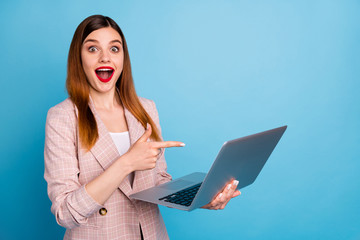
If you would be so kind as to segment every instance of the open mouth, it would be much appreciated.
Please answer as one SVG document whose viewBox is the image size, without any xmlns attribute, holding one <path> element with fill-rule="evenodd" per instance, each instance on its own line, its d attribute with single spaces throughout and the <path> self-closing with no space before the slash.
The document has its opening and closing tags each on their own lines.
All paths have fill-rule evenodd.
<svg viewBox="0 0 360 240">
<path fill-rule="evenodd" d="M 96 69 L 95 72 L 99 80 L 103 82 L 107 82 L 110 81 L 113 75 L 114 71 L 114 69 L 110 67 L 100 67 Z"/>
</svg>

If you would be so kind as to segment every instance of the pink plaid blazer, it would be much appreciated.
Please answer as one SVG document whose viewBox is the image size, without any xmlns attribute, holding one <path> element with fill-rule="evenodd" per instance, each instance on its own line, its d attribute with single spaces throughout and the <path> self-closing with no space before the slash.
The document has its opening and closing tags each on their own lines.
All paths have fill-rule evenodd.
<svg viewBox="0 0 360 240">
<path fill-rule="evenodd" d="M 141 224 L 144 239 L 168 239 L 166 228 L 157 205 L 128 198 L 128 195 L 171 180 L 171 176 L 166 172 L 167 168 L 163 152 L 159 156 L 156 167 L 152 170 L 136 171 L 132 188 L 128 178 L 125 178 L 118 188 L 107 201 L 104 205 L 100 205 L 88 195 L 84 186 L 110 166 L 114 160 L 120 157 L 118 152 L 107 129 L 96 112 L 91 99 L 89 105 L 97 122 L 99 137 L 95 145 L 90 151 L 86 151 L 79 143 L 77 117 L 77 109 L 70 98 L 51 108 L 48 113 L 46 123 L 46 131 L 44 157 L 45 161 L 45 172 L 44 177 L 48 184 L 48 194 L 52 204 L 51 211 L 55 215 L 57 223 L 66 228 L 65 239 L 141 239 L 139 224 Z M 125 117 L 128 125 L 131 145 L 146 131 L 133 115 L 125 108 Z M 155 104 L 152 100 L 140 98 L 142 104 L 157 126 L 160 131 L 159 119 Z M 107 214 L 102 216 L 99 212 L 101 208 L 107 208 Z"/>
</svg>

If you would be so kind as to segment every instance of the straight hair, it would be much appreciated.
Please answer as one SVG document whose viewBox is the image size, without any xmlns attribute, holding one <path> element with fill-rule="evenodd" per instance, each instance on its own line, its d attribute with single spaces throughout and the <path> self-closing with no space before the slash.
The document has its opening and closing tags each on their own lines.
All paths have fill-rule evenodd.
<svg viewBox="0 0 360 240">
<path fill-rule="evenodd" d="M 124 107 L 128 109 L 135 118 L 146 128 L 147 122 L 152 126 L 152 133 L 150 138 L 156 141 L 161 141 L 158 129 L 153 121 L 140 102 L 135 90 L 131 69 L 130 59 L 125 38 L 120 28 L 115 21 L 108 17 L 100 15 L 91 15 L 80 23 L 75 32 L 69 50 L 67 70 L 66 88 L 71 100 L 76 106 L 78 110 L 78 116 L 79 136 L 81 144 L 89 151 L 95 144 L 99 136 L 96 120 L 89 106 L 89 83 L 87 79 L 82 65 L 81 52 L 82 46 L 84 41 L 89 34 L 94 31 L 103 28 L 110 27 L 117 31 L 122 38 L 124 55 L 123 68 L 122 72 L 116 83 L 116 87 L 119 91 L 120 99 Z"/>
</svg>

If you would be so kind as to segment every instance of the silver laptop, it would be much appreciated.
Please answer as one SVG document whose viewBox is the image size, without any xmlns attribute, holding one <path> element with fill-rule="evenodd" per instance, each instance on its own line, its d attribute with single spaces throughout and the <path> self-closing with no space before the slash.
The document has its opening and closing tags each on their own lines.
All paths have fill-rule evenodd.
<svg viewBox="0 0 360 240">
<path fill-rule="evenodd" d="M 130 195 L 131 198 L 162 205 L 173 208 L 190 211 L 203 206 L 210 202 L 218 192 L 222 190 L 226 183 L 232 179 L 240 181 L 236 189 L 240 189 L 253 183 L 259 174 L 265 163 L 285 131 L 287 126 L 277 128 L 225 142 L 219 152 L 213 164 L 208 173 L 196 172 L 174 180 L 170 182 L 156 186 L 134 194 Z"/>
</svg>

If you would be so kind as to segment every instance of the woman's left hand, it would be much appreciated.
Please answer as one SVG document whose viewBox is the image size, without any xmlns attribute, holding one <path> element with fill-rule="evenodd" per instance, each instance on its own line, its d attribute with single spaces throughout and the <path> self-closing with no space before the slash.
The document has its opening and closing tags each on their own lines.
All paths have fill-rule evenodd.
<svg viewBox="0 0 360 240">
<path fill-rule="evenodd" d="M 224 188 L 223 191 L 219 192 L 211 202 L 207 204 L 200 208 L 215 210 L 224 209 L 226 205 L 230 200 L 230 199 L 240 195 L 242 193 L 238 190 L 236 190 L 237 184 L 238 186 L 238 181 L 236 180 L 232 180 L 227 183 Z"/>
</svg>

